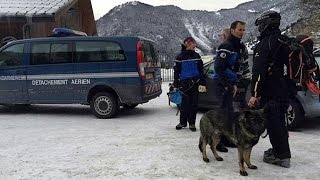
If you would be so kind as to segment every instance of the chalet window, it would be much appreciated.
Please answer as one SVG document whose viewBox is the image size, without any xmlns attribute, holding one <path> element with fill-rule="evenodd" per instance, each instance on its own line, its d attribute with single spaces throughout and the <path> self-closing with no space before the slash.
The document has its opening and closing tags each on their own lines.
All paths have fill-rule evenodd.
<svg viewBox="0 0 320 180">
<path fill-rule="evenodd" d="M 31 60 L 31 65 L 50 64 L 71 63 L 72 63 L 72 57 L 71 44 L 69 43 L 35 43 L 32 45 Z"/>
<path fill-rule="evenodd" d="M 96 41 L 89 41 L 91 42 L 85 41 L 87 42 L 76 42 L 76 62 L 96 62 L 117 61 L 122 61 L 126 60 L 126 58 L 124 54 L 122 49 L 119 44 L 114 42 Z"/>
<path fill-rule="evenodd" d="M 17 44 L 8 47 L 0 52 L 0 67 L 13 66 L 17 66 L 22 65 L 23 62 L 23 58 L 24 44 Z"/>
</svg>

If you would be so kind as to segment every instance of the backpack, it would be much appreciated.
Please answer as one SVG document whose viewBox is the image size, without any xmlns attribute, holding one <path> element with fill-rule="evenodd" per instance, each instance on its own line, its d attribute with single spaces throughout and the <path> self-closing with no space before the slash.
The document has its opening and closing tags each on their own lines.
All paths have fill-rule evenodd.
<svg viewBox="0 0 320 180">
<path fill-rule="evenodd" d="M 320 70 L 317 62 L 313 54 L 313 40 L 309 36 L 305 35 L 299 35 L 290 38 L 284 35 L 278 40 L 283 44 L 287 45 L 290 51 L 289 56 L 289 60 L 288 64 L 289 66 L 287 70 L 288 74 L 288 78 L 295 86 L 297 88 L 308 90 L 317 95 L 320 95 L 320 89 L 318 83 L 320 79 Z"/>
</svg>

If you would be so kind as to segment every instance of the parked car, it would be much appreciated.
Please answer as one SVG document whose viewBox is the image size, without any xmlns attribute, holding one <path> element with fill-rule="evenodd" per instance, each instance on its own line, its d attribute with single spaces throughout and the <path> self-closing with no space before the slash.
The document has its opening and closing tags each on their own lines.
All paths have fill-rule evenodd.
<svg viewBox="0 0 320 180">
<path fill-rule="evenodd" d="M 215 71 L 214 70 L 214 56 L 212 60 L 204 62 L 204 71 L 206 78 L 206 82 L 207 92 L 205 93 L 200 93 L 199 96 L 198 106 L 201 108 L 211 108 L 219 105 L 219 103 L 218 99 L 216 95 L 216 86 L 212 78 L 213 75 Z M 241 99 L 246 98 L 248 99 L 249 95 L 248 92 L 246 95 L 244 87 L 239 86 L 238 88 L 239 92 L 235 98 L 235 102 L 240 102 Z"/>
<path fill-rule="evenodd" d="M 289 128 L 295 128 L 299 126 L 307 117 L 311 118 L 320 116 L 320 101 L 319 96 L 313 94 L 308 90 L 304 91 L 299 91 L 295 97 L 289 101 L 289 106 L 287 110 L 286 119 L 288 123 Z M 207 93 L 200 93 L 199 98 L 199 107 L 204 108 L 210 108 L 218 105 L 218 101 L 215 92 L 216 88 L 214 84 L 213 79 L 211 78 L 214 73 L 214 57 L 211 61 L 204 63 L 204 70 L 206 78 L 207 88 Z M 240 94 L 236 98 L 236 102 L 244 96 L 247 101 L 250 97 L 250 84 L 249 89 L 245 95 L 243 87 L 239 87 Z M 319 53 L 319 55 L 315 55 L 318 63 L 320 63 L 320 54 L 320 50 L 314 53 Z M 250 55 L 251 60 L 249 60 L 251 67 L 252 65 L 252 56 L 253 58 L 252 51 Z"/>
<path fill-rule="evenodd" d="M 313 53 L 314 53 L 315 58 L 317 61 L 319 65 L 320 59 L 320 49 L 316 49 Z"/>
<path fill-rule="evenodd" d="M 21 104 L 79 104 L 90 105 L 92 111 L 95 116 L 99 118 L 110 118 L 116 115 L 120 106 L 127 108 L 133 108 L 142 103 L 145 103 L 152 99 L 157 97 L 162 93 L 161 86 L 161 74 L 157 52 L 154 42 L 148 39 L 140 37 L 89 37 L 85 36 L 59 37 L 62 36 L 69 36 L 71 32 L 64 29 L 58 29 L 54 37 L 38 38 L 13 41 L 0 48 L 0 104 L 10 105 Z"/>
</svg>

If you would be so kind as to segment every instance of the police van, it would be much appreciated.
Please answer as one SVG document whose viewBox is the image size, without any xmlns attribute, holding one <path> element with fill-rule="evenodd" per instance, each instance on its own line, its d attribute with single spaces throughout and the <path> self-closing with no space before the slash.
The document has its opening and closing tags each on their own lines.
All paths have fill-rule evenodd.
<svg viewBox="0 0 320 180">
<path fill-rule="evenodd" d="M 157 97 L 162 93 L 161 86 L 161 74 L 157 52 L 154 42 L 148 39 L 140 37 L 98 37 L 78 36 L 58 37 L 50 37 L 20 40 L 11 42 L 4 46 L 0 50 L 0 104 L 6 105 L 25 104 L 80 104 L 89 105 L 94 115 L 99 118 L 110 118 L 116 115 L 120 106 L 127 108 L 133 108 L 142 103 L 145 103 L 152 99 Z"/>
</svg>

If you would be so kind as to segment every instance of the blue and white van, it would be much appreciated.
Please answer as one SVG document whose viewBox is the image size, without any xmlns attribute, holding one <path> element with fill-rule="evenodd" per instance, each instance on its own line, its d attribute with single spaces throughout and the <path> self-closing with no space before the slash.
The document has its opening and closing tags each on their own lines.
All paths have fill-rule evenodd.
<svg viewBox="0 0 320 180">
<path fill-rule="evenodd" d="M 157 52 L 153 41 L 140 37 L 53 37 L 29 39 L 14 41 L 4 46 L 0 50 L 0 104 L 6 105 L 25 104 L 79 104 L 90 105 L 92 111 L 95 116 L 99 118 L 110 118 L 116 115 L 120 106 L 127 108 L 133 108 L 142 103 L 145 103 L 152 99 L 157 97 L 162 93 L 161 86 L 161 74 Z"/>
</svg>

